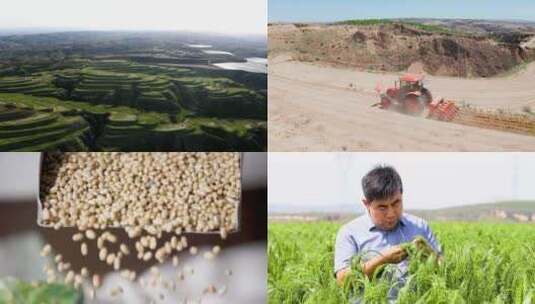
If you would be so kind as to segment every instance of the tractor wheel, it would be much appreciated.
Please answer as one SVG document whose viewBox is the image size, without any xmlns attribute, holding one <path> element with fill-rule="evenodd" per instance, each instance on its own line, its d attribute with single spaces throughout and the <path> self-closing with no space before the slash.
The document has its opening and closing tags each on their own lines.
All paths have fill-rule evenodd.
<svg viewBox="0 0 535 304">
<path fill-rule="evenodd" d="M 382 109 L 389 109 L 392 104 L 392 103 L 389 98 L 385 97 L 383 97 L 381 98 L 380 107 Z"/>
<path fill-rule="evenodd" d="M 431 92 L 427 89 L 426 88 L 422 88 L 421 92 L 422 94 L 420 98 L 422 98 L 424 101 L 426 106 L 430 104 L 433 101 Z"/>
<path fill-rule="evenodd" d="M 410 95 L 405 97 L 403 104 L 403 108 L 405 113 L 411 115 L 421 115 L 424 111 L 426 107 L 426 106 L 418 97 L 413 95 Z"/>
</svg>

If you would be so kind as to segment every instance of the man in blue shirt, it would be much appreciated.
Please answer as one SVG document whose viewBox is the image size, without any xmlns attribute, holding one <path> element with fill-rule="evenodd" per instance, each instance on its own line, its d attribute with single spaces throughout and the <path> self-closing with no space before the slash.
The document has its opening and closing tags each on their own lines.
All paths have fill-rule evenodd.
<svg viewBox="0 0 535 304">
<path fill-rule="evenodd" d="M 362 187 L 364 195 L 362 201 L 367 213 L 346 224 L 338 231 L 335 247 L 334 266 L 337 282 L 341 285 L 350 271 L 351 261 L 354 256 L 361 255 L 363 273 L 370 277 L 379 266 L 386 264 L 397 264 L 396 278 L 402 285 L 407 273 L 408 263 L 406 259 L 407 253 L 400 247 L 401 243 L 413 241 L 416 236 L 422 236 L 439 256 L 441 255 L 441 248 L 433 233 L 425 220 L 409 214 L 403 213 L 403 190 L 401 178 L 394 168 L 387 166 L 377 166 L 362 178 Z"/>
</svg>

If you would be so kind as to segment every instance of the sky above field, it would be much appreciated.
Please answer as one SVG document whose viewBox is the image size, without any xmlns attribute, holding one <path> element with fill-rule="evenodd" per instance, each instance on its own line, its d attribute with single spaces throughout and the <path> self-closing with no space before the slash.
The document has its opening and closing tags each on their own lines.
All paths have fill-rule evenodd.
<svg viewBox="0 0 535 304">
<path fill-rule="evenodd" d="M 450 0 L 446 1 L 426 0 L 333 0 L 329 1 L 321 0 L 269 0 L 269 22 L 326 22 L 353 19 L 388 18 L 408 18 L 412 17 L 425 18 L 457 18 L 480 19 L 515 19 L 535 21 L 535 0 L 513 0 L 509 1 L 495 0 Z"/>
<path fill-rule="evenodd" d="M 432 209 L 470 204 L 489 203 L 497 201 L 522 199 L 535 200 L 535 153 L 358 153 L 270 153 L 268 158 L 269 170 L 268 178 L 269 186 L 268 202 L 270 210 L 293 208 L 293 212 L 319 211 L 323 207 L 332 211 L 336 206 L 361 205 L 362 192 L 360 184 L 361 177 L 378 164 L 388 164 L 394 166 L 402 177 L 404 188 L 404 206 L 408 209 Z"/>
<path fill-rule="evenodd" d="M 185 30 L 218 32 L 236 34 L 266 34 L 267 12 L 267 5 L 266 0 L 228 0 L 224 1 L 202 0 L 187 1 L 159 0 L 142 1 L 136 0 L 100 0 L 84 1 L 62 0 L 17 0 L 9 1 L 9 5 L 0 10 L 0 29 L 29 28 L 54 28 L 108 30 Z"/>
</svg>

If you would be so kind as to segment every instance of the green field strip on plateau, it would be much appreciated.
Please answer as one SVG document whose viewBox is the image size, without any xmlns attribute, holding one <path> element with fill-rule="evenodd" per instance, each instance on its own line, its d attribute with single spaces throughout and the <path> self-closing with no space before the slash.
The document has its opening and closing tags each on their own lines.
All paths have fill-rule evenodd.
<svg viewBox="0 0 535 304">
<path fill-rule="evenodd" d="M 267 97 L 264 92 L 254 89 L 223 75 L 229 72 L 219 71 L 213 75 L 205 70 L 134 63 L 124 60 L 79 60 L 72 64 L 64 64 L 67 68 L 46 70 L 41 66 L 38 72 L 23 75 L 0 77 L 0 150 L 91 150 L 104 151 L 207 150 L 265 150 L 267 142 Z"/>
</svg>

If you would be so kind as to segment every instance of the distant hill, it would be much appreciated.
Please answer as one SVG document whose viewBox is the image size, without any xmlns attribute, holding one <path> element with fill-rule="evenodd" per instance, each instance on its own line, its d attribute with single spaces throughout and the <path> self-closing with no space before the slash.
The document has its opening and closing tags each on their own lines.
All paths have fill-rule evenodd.
<svg viewBox="0 0 535 304">
<path fill-rule="evenodd" d="M 431 210 L 406 210 L 407 212 L 421 217 L 431 221 L 479 221 L 483 220 L 488 221 L 525 222 L 530 222 L 535 223 L 535 201 L 503 201 L 503 202 L 469 205 Z M 362 210 L 356 208 L 353 210 L 344 210 L 337 212 L 332 210 L 328 210 L 298 213 L 293 209 L 290 213 L 289 210 L 270 210 L 269 219 L 277 221 L 311 221 L 324 220 L 344 222 L 361 214 Z"/>
<path fill-rule="evenodd" d="M 67 28 L 46 28 L 32 27 L 28 27 L 26 28 L 0 28 L 0 36 L 21 35 L 42 34 L 58 32 L 62 32 L 71 31 L 75 29 Z M 79 30 L 81 29 L 76 29 Z"/>
<path fill-rule="evenodd" d="M 335 203 L 331 204 L 325 203 L 323 204 L 313 204 L 307 205 L 304 209 L 302 204 L 272 204 L 268 206 L 269 212 L 275 214 L 293 214 L 314 213 L 323 214 L 327 213 L 338 214 L 353 214 L 362 213 L 364 210 L 361 204 L 355 203 L 344 203 L 346 204 Z M 305 213 L 302 211 L 306 209 Z"/>
<path fill-rule="evenodd" d="M 459 32 L 467 32 L 479 34 L 503 33 L 522 32 L 531 32 L 535 31 L 535 22 L 531 21 L 511 20 L 489 20 L 467 19 L 443 19 L 421 18 L 402 18 L 393 20 L 416 23 L 433 26 L 443 26 Z"/>
<path fill-rule="evenodd" d="M 490 77 L 500 75 L 535 59 L 535 23 L 503 21 L 459 19 L 357 19 L 326 23 L 273 23 L 268 25 L 269 39 L 268 52 L 271 57 L 277 54 L 290 55 L 293 60 L 305 62 L 314 62 L 337 66 L 352 67 L 364 70 L 384 72 L 400 72 L 410 70 L 424 72 L 431 75 L 462 77 Z"/>
<path fill-rule="evenodd" d="M 423 217 L 429 220 L 461 220 L 465 221 L 484 220 L 512 221 L 521 222 L 535 222 L 535 201 L 504 201 L 504 202 L 470 205 L 432 210 L 410 210 L 408 211 L 414 214 Z"/>
</svg>

